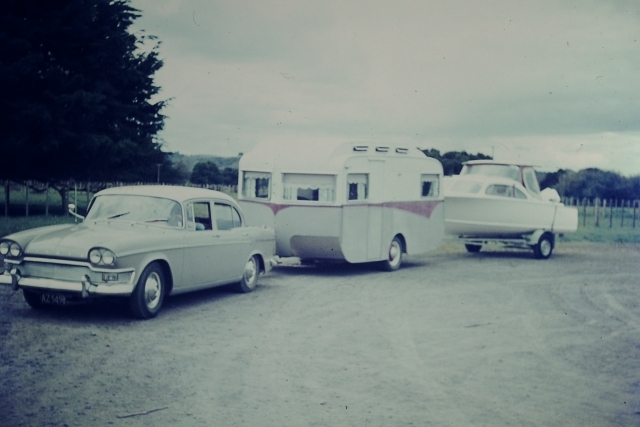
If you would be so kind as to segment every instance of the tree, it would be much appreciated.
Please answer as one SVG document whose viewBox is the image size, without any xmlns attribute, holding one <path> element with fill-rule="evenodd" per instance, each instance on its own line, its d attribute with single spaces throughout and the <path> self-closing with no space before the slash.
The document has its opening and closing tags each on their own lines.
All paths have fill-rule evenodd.
<svg viewBox="0 0 640 427">
<path fill-rule="evenodd" d="M 164 116 L 161 111 L 167 101 L 150 101 L 160 91 L 153 81 L 153 75 L 163 65 L 158 56 L 159 43 L 151 36 L 129 34 L 128 28 L 141 13 L 128 5 L 129 0 L 2 0 L 0 7 L 0 113 L 4 123 L 0 137 L 3 158 L 0 179 L 36 179 L 48 182 L 64 180 L 155 180 L 158 164 L 164 164 L 166 156 L 156 135 L 164 126 Z M 144 49 L 149 41 L 153 47 Z"/>
<path fill-rule="evenodd" d="M 221 183 L 225 185 L 233 186 L 238 184 L 238 169 L 233 168 L 229 167 L 227 167 L 222 171 L 221 178 Z"/>
<path fill-rule="evenodd" d="M 216 164 L 210 161 L 205 162 L 200 162 L 195 165 L 192 171 L 191 176 L 189 180 L 191 183 L 198 184 L 206 185 L 211 184 L 217 184 L 221 182 L 221 175 L 219 170 Z"/>
<path fill-rule="evenodd" d="M 467 153 L 465 150 L 461 152 L 457 151 L 448 152 L 442 155 L 441 155 L 439 150 L 433 149 L 421 150 L 429 157 L 433 157 L 441 162 L 444 170 L 444 175 L 455 175 L 460 173 L 464 162 L 471 160 L 490 160 L 492 157 L 479 153 L 476 155 Z"/>
</svg>

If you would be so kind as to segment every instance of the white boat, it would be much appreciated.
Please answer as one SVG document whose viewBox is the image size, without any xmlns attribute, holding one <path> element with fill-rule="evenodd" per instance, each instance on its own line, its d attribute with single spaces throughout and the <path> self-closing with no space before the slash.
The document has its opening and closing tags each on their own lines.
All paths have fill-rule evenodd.
<svg viewBox="0 0 640 427">
<path fill-rule="evenodd" d="M 443 183 L 445 199 L 445 233 L 456 236 L 463 241 L 470 252 L 478 252 L 483 244 L 493 241 L 516 247 L 532 247 L 537 257 L 546 259 L 550 256 L 555 244 L 555 235 L 577 231 L 578 218 L 577 209 L 565 206 L 561 202 L 557 192 L 552 189 L 540 190 L 535 171 L 533 166 L 482 160 L 465 162 L 461 173 L 456 176 L 444 178 Z"/>
</svg>

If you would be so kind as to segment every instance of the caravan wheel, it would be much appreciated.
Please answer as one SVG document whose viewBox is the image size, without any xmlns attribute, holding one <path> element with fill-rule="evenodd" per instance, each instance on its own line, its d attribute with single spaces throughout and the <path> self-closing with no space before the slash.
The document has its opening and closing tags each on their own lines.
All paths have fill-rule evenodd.
<svg viewBox="0 0 640 427">
<path fill-rule="evenodd" d="M 402 263 L 403 250 L 403 246 L 400 238 L 396 236 L 391 242 L 388 252 L 388 256 L 387 259 L 382 261 L 381 264 L 382 268 L 387 271 L 395 271 L 399 269 Z"/>
</svg>

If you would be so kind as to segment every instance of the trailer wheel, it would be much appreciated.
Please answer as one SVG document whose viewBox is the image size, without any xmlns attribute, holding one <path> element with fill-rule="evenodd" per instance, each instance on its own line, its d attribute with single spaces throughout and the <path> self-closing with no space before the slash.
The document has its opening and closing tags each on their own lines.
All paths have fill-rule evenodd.
<svg viewBox="0 0 640 427">
<path fill-rule="evenodd" d="M 482 247 L 482 245 L 469 244 L 465 244 L 465 246 L 466 250 L 470 253 L 476 253 L 480 251 Z"/>
<path fill-rule="evenodd" d="M 533 248 L 534 252 L 534 256 L 538 259 L 548 259 L 552 254 L 554 247 L 554 241 L 553 236 L 549 233 L 544 233 L 540 238 L 537 244 Z"/>
<path fill-rule="evenodd" d="M 400 238 L 396 236 L 393 239 L 390 244 L 388 251 L 387 259 L 383 260 L 381 263 L 382 268 L 386 271 L 395 271 L 399 269 L 402 263 L 403 250 L 403 246 Z"/>
</svg>

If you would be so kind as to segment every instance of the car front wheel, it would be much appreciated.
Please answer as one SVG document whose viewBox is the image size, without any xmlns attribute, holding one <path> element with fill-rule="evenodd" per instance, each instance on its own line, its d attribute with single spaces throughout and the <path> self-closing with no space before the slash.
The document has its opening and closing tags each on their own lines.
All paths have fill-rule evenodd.
<svg viewBox="0 0 640 427">
<path fill-rule="evenodd" d="M 40 309 L 46 306 L 42 301 L 42 297 L 40 293 L 32 291 L 26 289 L 22 289 L 24 299 L 31 308 L 36 309 Z"/>
<path fill-rule="evenodd" d="M 241 281 L 237 284 L 237 290 L 242 293 L 246 293 L 251 292 L 257 287 L 258 278 L 260 271 L 260 264 L 257 256 L 253 255 L 247 260 Z"/>
<path fill-rule="evenodd" d="M 158 263 L 151 263 L 143 271 L 137 284 L 129 299 L 130 308 L 133 315 L 138 318 L 143 319 L 147 319 L 155 317 L 161 308 L 163 302 L 166 287 L 164 273 L 161 267 Z"/>
</svg>

